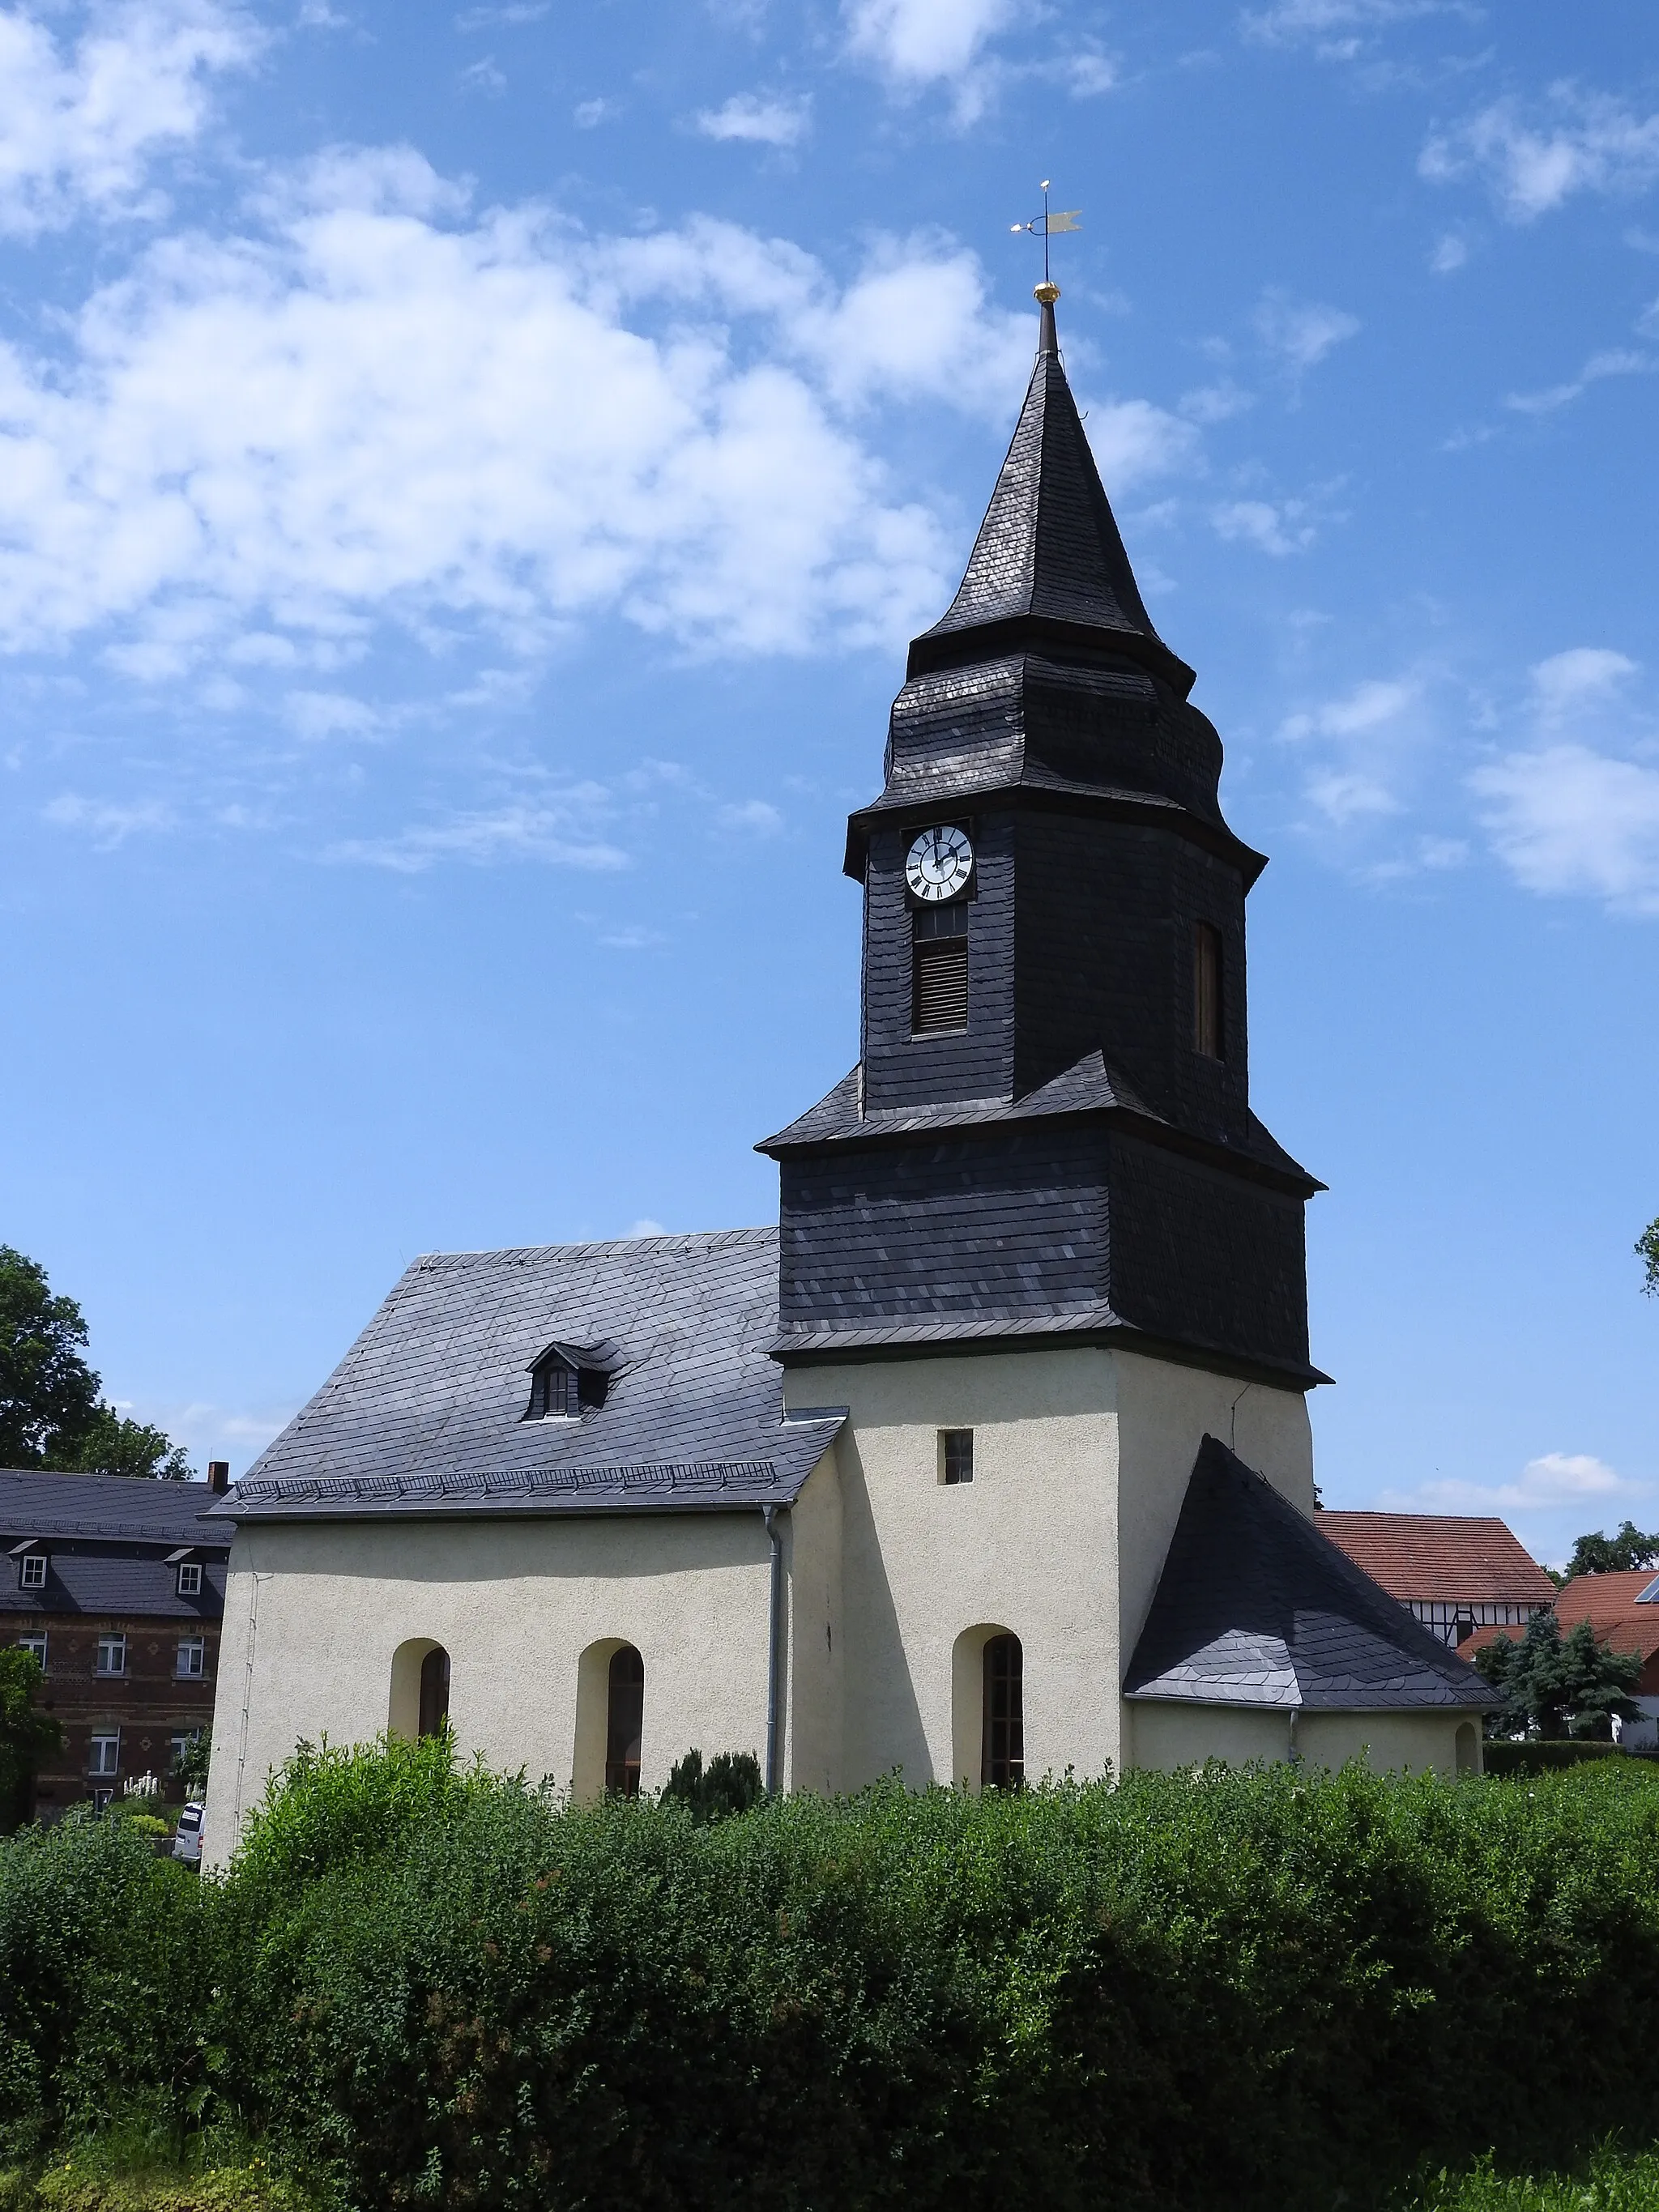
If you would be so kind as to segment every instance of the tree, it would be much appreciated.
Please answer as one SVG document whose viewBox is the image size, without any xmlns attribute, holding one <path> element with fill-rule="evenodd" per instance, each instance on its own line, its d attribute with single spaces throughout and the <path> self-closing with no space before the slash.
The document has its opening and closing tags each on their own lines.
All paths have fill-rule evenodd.
<svg viewBox="0 0 1659 2212">
<path fill-rule="evenodd" d="M 0 1246 L 0 1466 L 39 1467 L 52 1444 L 80 1434 L 94 1416 L 99 1402 L 99 1380 L 80 1352 L 88 1338 L 85 1320 L 74 1299 L 52 1296 L 44 1268 L 9 1246 Z"/>
<path fill-rule="evenodd" d="M 1626 1518 L 1612 1538 L 1598 1531 L 1583 1534 L 1577 1540 L 1567 1570 L 1566 1579 L 1582 1574 L 1653 1570 L 1659 1563 L 1659 1534 L 1644 1534 Z"/>
<path fill-rule="evenodd" d="M 81 1353 L 88 1338 L 86 1322 L 75 1299 L 52 1294 L 44 1268 L 13 1248 L 0 1245 L 0 1466 L 173 1480 L 188 1480 L 191 1471 L 185 1453 L 158 1428 L 123 1415 L 100 1398 L 100 1380 Z"/>
<path fill-rule="evenodd" d="M 0 1648 L 0 1832 L 9 1832 L 23 1818 L 31 1780 L 46 1757 L 61 1747 L 64 1734 L 56 1718 L 35 1709 L 34 1698 L 44 1679 L 41 1668 L 33 1654 L 14 1645 Z"/>
<path fill-rule="evenodd" d="M 185 1784 L 193 1796 L 199 1798 L 206 1795 L 211 1753 L 211 1730 L 210 1727 L 200 1729 L 189 1737 L 175 1760 L 173 1771 L 173 1777 Z"/>
<path fill-rule="evenodd" d="M 693 1748 L 674 1765 L 661 1793 L 661 1802 L 680 1802 L 687 1807 L 695 1823 L 703 1826 L 750 1809 L 763 1796 L 763 1784 L 758 1762 L 751 1753 L 714 1754 L 705 1771 L 700 1749 Z"/>
<path fill-rule="evenodd" d="M 1645 1275 L 1643 1288 L 1644 1295 L 1659 1297 L 1659 1218 L 1656 1218 L 1644 1231 L 1637 1241 L 1634 1249 L 1644 1263 Z"/>
<path fill-rule="evenodd" d="M 1617 1652 L 1608 1644 L 1597 1642 L 1589 1622 L 1581 1620 L 1563 1638 L 1556 1612 L 1549 1607 L 1530 1618 L 1520 1643 L 1503 1634 L 1475 1655 L 1475 1664 L 1485 1679 L 1504 1697 L 1504 1705 L 1497 1723 L 1500 1729 L 1534 1727 L 1544 1738 L 1607 1737 L 1613 1713 L 1627 1720 L 1640 1716 L 1632 1695 L 1643 1664 L 1638 1655 Z"/>
</svg>

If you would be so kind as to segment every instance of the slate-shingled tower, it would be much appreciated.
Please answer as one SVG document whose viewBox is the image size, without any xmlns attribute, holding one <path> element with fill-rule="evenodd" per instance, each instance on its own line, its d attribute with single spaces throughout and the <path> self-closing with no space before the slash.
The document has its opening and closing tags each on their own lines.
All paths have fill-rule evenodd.
<svg viewBox="0 0 1659 2212">
<path fill-rule="evenodd" d="M 1188 696 L 1194 674 L 1158 637 L 1146 612 L 1065 376 L 1048 286 L 1042 287 L 1039 354 L 1013 439 L 954 603 L 914 644 L 891 718 L 882 794 L 850 817 L 845 870 L 865 887 L 862 1060 L 824 1101 L 763 1146 L 782 1169 L 780 1356 L 788 1364 L 963 1340 L 1092 1340 L 1163 1353 L 1299 1389 L 1323 1378 L 1309 1364 L 1303 1206 L 1321 1186 L 1275 1143 L 1249 1108 L 1244 898 L 1266 862 L 1231 830 L 1218 807 L 1219 738 Z M 930 902 L 906 886 L 907 856 L 918 836 L 942 824 L 961 830 L 972 848 L 971 875 L 957 896 Z M 942 936 L 953 940 L 957 994 L 927 999 L 923 970 Z"/>
</svg>

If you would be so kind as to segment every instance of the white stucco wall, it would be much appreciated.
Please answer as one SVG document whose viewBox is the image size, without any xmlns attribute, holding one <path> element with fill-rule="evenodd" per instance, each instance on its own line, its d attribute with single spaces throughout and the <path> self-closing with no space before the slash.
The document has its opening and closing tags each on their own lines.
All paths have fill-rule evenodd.
<svg viewBox="0 0 1659 2212">
<path fill-rule="evenodd" d="M 853 1788 L 896 1768 L 908 1783 L 978 1781 L 977 1754 L 959 1722 L 981 1631 L 1010 1629 L 1024 1646 L 1025 1773 L 1091 1776 L 1126 1762 L 1120 1683 L 1158 1579 L 1198 1447 L 1206 1432 L 1219 1435 L 1304 1510 L 1312 1510 L 1311 1438 L 1304 1397 L 1139 1355 L 1083 1347 L 851 1363 L 787 1371 L 787 1405 L 847 1405 L 852 1417 L 838 1446 L 846 1628 L 843 1786 Z M 958 1426 L 975 1431 L 975 1481 L 948 1488 L 939 1480 L 938 1431 Z"/>
<path fill-rule="evenodd" d="M 270 1524 L 238 1528 L 228 1580 L 207 1822 L 208 1856 L 222 1862 L 268 1779 L 301 1740 L 364 1742 L 387 1727 L 393 1653 L 409 1638 L 432 1638 L 451 1655 L 450 1715 L 462 1755 L 569 1785 L 575 1754 L 578 1662 L 586 1648 L 607 1638 L 635 1644 L 645 1666 L 641 1786 L 654 1789 L 684 1749 L 764 1751 L 770 1551 L 759 1512 L 721 1514 Z"/>
<path fill-rule="evenodd" d="M 1297 1727 L 1297 1747 L 1304 1762 L 1335 1770 L 1351 1759 L 1364 1759 L 1374 1771 L 1437 1771 L 1450 1778 L 1457 1771 L 1456 1738 L 1459 1726 L 1470 1727 L 1478 1772 L 1480 1769 L 1480 1720 L 1460 1713 L 1360 1712 L 1303 1713 Z"/>
<path fill-rule="evenodd" d="M 1237 1767 L 1255 1760 L 1275 1761 L 1287 1758 L 1291 1747 L 1291 1712 L 1285 1709 L 1212 1706 L 1171 1700 L 1128 1700 L 1133 1765 L 1170 1771 L 1218 1758 Z"/>
<path fill-rule="evenodd" d="M 1457 1771 L 1457 1735 L 1460 1726 L 1471 1730 L 1466 1741 L 1474 1772 L 1480 1771 L 1480 1723 L 1463 1715 L 1366 1712 L 1298 1712 L 1293 1735 L 1289 1711 L 1283 1709 L 1255 1710 L 1146 1699 L 1130 1700 L 1134 1765 L 1171 1771 L 1218 1757 L 1237 1766 L 1255 1759 L 1283 1760 L 1292 1750 L 1304 1765 L 1334 1771 L 1352 1759 L 1364 1759 L 1376 1771 L 1436 1771 L 1451 1778 Z"/>
</svg>

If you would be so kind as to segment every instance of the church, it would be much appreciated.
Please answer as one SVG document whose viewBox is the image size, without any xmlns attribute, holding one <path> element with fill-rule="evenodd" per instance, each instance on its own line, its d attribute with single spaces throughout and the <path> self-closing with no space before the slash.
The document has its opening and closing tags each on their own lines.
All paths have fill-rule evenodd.
<svg viewBox="0 0 1659 2212">
<path fill-rule="evenodd" d="M 1067 383 L 1045 282 L 1034 374 L 962 584 L 943 618 L 914 641 L 890 720 L 880 794 L 849 818 L 844 870 L 864 891 L 861 1057 L 829 1095 L 758 1147 L 780 1167 L 778 1227 L 419 1257 L 325 1383 L 215 1510 L 233 1521 L 206 1834 L 222 1860 L 295 1743 L 453 1730 L 459 1752 L 588 1797 L 658 1789 L 682 1753 L 754 1752 L 770 1789 L 849 1791 L 885 1774 L 970 1790 L 1225 1757 L 1479 1771 L 1482 1680 L 1318 1532 L 1312 1463 L 1304 1207 L 1322 1186 L 1278 1145 L 1249 1105 L 1245 898 L 1266 863 L 1223 819 L 1220 738 L 1188 696 L 1195 678 L 1149 620 Z"/>
</svg>

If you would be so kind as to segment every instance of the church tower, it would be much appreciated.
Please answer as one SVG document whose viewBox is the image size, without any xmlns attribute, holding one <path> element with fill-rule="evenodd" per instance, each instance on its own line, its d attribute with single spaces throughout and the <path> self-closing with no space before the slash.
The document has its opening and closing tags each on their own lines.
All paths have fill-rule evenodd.
<svg viewBox="0 0 1659 2212">
<path fill-rule="evenodd" d="M 1194 674 L 1159 638 L 1146 610 L 1070 391 L 1057 342 L 1052 286 L 1042 286 L 1038 356 L 1014 435 L 955 601 L 914 643 L 890 720 L 882 793 L 849 818 L 845 867 L 865 891 L 861 1062 L 819 1105 L 763 1146 L 781 1166 L 779 1358 L 787 1365 L 955 1343 L 1116 1346 L 1298 1392 L 1323 1379 L 1309 1362 L 1303 1212 L 1319 1184 L 1276 1144 L 1249 1106 L 1245 900 L 1266 860 L 1232 833 L 1219 807 L 1220 739 L 1188 697 Z"/>
</svg>

